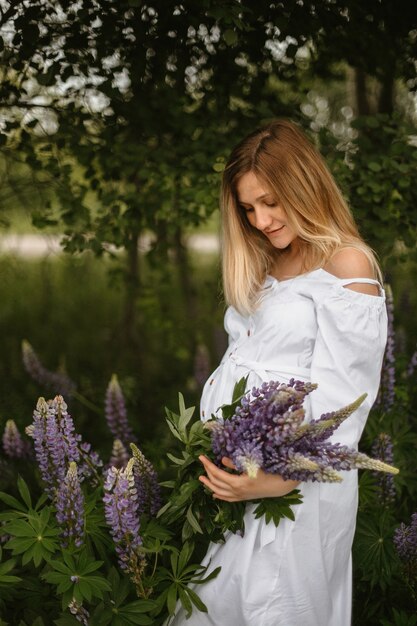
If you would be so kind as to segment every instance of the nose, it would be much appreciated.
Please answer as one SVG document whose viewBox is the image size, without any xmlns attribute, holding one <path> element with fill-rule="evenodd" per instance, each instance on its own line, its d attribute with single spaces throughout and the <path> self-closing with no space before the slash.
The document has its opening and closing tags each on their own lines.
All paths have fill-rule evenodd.
<svg viewBox="0 0 417 626">
<path fill-rule="evenodd" d="M 266 207 L 262 207 L 256 208 L 255 206 L 254 211 L 254 224 L 257 229 L 262 231 L 267 229 L 272 225 L 273 219 L 272 212 Z"/>
</svg>

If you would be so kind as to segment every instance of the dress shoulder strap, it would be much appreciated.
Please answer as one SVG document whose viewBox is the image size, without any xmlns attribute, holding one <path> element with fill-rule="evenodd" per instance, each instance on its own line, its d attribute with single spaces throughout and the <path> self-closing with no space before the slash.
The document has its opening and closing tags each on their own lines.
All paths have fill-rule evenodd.
<svg viewBox="0 0 417 626">
<path fill-rule="evenodd" d="M 367 278 L 363 277 L 359 277 L 357 278 L 351 278 L 339 279 L 339 285 L 340 283 L 343 287 L 344 286 L 355 283 L 369 284 L 376 285 L 378 286 L 380 294 L 382 294 L 384 290 L 379 281 L 375 279 Z"/>
</svg>

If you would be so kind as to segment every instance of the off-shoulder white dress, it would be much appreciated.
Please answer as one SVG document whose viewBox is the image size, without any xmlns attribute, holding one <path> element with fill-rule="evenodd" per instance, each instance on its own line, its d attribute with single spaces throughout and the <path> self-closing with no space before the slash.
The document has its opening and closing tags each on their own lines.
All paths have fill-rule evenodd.
<svg viewBox="0 0 417 626">
<path fill-rule="evenodd" d="M 229 346 L 221 363 L 206 383 L 201 402 L 201 418 L 208 419 L 222 404 L 230 402 L 234 383 L 249 373 L 248 387 L 257 386 L 263 381 L 278 380 L 286 382 L 291 378 L 318 383 L 318 388 L 307 397 L 307 419 L 318 418 L 322 413 L 337 409 L 351 402 L 364 392 L 369 395 L 361 406 L 334 434 L 331 440 L 357 447 L 370 409 L 377 395 L 387 332 L 385 293 L 380 285 L 380 296 L 369 295 L 346 288 L 349 283 L 378 283 L 370 279 L 339 279 L 322 268 L 283 282 L 268 276 L 265 282 L 261 305 L 251 317 L 243 317 L 232 307 L 225 314 L 225 328 L 229 335 Z M 285 519 L 277 527 L 255 519 L 252 513 L 254 505 L 247 505 L 244 537 L 228 534 L 225 544 L 211 544 L 203 562 L 211 570 L 220 565 L 222 569 L 217 578 L 195 589 L 208 607 L 208 615 L 195 610 L 188 621 L 181 610 L 171 624 L 195 626 L 349 626 L 351 621 L 351 550 L 357 511 L 357 471 L 343 472 L 344 479 L 340 484 L 302 483 L 303 504 L 294 507 L 295 522 Z"/>
</svg>

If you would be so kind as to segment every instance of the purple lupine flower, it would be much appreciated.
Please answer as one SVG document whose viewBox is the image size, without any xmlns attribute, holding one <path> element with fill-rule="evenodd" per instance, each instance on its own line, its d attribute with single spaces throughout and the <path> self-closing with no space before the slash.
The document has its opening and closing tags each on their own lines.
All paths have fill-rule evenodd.
<svg viewBox="0 0 417 626">
<path fill-rule="evenodd" d="M 29 342 L 23 339 L 22 346 L 22 357 L 25 368 L 31 377 L 37 382 L 49 390 L 56 394 L 57 393 L 67 396 L 71 396 L 76 388 L 75 384 L 66 374 L 58 372 L 52 372 L 46 369 L 42 364 L 33 348 Z"/>
<path fill-rule="evenodd" d="M 67 406 L 62 396 L 57 396 L 53 399 L 46 402 L 44 398 L 39 398 L 34 414 L 33 424 L 25 430 L 34 440 L 35 454 L 42 478 L 46 485 L 45 490 L 51 499 L 55 498 L 58 489 L 65 477 L 70 463 L 74 461 L 79 464 L 79 474 L 81 479 L 97 474 L 96 468 L 103 466 L 97 454 L 92 453 L 90 444 L 83 443 L 80 435 L 76 434 L 73 420 L 67 411 Z"/>
<path fill-rule="evenodd" d="M 79 603 L 74 597 L 68 606 L 70 613 L 75 616 L 76 620 L 85 626 L 88 626 L 89 622 L 90 615 L 87 609 L 84 608 L 81 603 Z"/>
<path fill-rule="evenodd" d="M 70 462 L 68 471 L 63 481 L 58 488 L 56 500 L 56 517 L 58 522 L 62 528 L 62 536 L 61 544 L 64 549 L 73 542 L 76 547 L 80 547 L 83 543 L 84 535 L 84 497 L 82 492 L 78 475 L 77 466 L 75 462 Z"/>
<path fill-rule="evenodd" d="M 142 542 L 139 532 L 138 500 L 133 471 L 135 459 L 131 458 L 125 469 L 119 470 L 112 466 L 107 472 L 104 486 L 105 494 L 103 499 L 105 506 L 105 518 L 114 542 L 119 564 L 124 571 L 129 574 L 132 580 L 136 585 L 139 594 L 141 587 L 141 580 L 145 565 L 145 558 L 141 550 Z"/>
<path fill-rule="evenodd" d="M 53 499 L 55 497 L 57 488 L 65 476 L 66 472 L 65 453 L 65 443 L 56 421 L 57 407 L 55 401 L 50 401 L 46 402 L 44 398 L 39 398 L 36 408 L 33 415 L 33 426 L 32 433 L 34 441 L 35 454 L 42 478 L 46 485 L 45 490 L 48 495 Z M 73 457 L 68 461 L 78 461 L 78 456 Z"/>
<path fill-rule="evenodd" d="M 78 447 L 80 456 L 79 469 L 79 473 L 81 480 L 88 479 L 92 479 L 92 484 L 98 484 L 100 475 L 99 471 L 103 466 L 103 462 L 97 452 L 93 450 L 91 444 L 87 442 L 83 442 L 81 436 L 77 434 L 78 440 Z"/>
<path fill-rule="evenodd" d="M 393 452 L 393 446 L 391 438 L 387 433 L 380 433 L 373 442 L 372 447 L 372 452 L 373 456 L 391 465 L 394 463 Z M 393 477 L 391 474 L 384 474 L 378 473 L 377 478 L 377 482 L 379 494 L 379 499 L 384 506 L 387 506 L 395 501 L 396 492 Z"/>
<path fill-rule="evenodd" d="M 203 344 L 196 345 L 197 346 L 194 358 L 194 378 L 199 388 L 202 388 L 205 382 L 209 376 L 211 371 L 210 364 L 210 355 L 207 346 Z"/>
<path fill-rule="evenodd" d="M 411 524 L 408 526 L 403 523 L 395 530 L 393 539 L 395 548 L 400 559 L 406 564 L 412 564 L 417 565 L 417 513 L 413 513 L 411 517 Z"/>
<path fill-rule="evenodd" d="M 3 450 L 6 456 L 13 459 L 26 459 L 31 457 L 31 447 L 30 442 L 24 440 L 17 427 L 14 420 L 7 420 L 2 438 Z"/>
<path fill-rule="evenodd" d="M 127 445 L 136 439 L 130 426 L 127 419 L 127 414 L 124 396 L 116 375 L 114 373 L 106 390 L 105 403 L 105 415 L 110 430 L 115 438 L 120 440 L 123 444 Z"/>
<path fill-rule="evenodd" d="M 135 480 L 135 484 L 137 492 L 139 516 L 146 514 L 152 516 L 156 515 L 161 506 L 161 492 L 156 471 L 150 461 L 148 461 L 139 448 L 134 444 L 130 444 L 135 462 L 133 469 Z"/>
<path fill-rule="evenodd" d="M 417 367 L 417 348 L 412 355 L 408 364 L 406 371 L 406 376 L 409 378 L 413 375 Z"/>
<path fill-rule="evenodd" d="M 125 468 L 130 458 L 129 454 L 122 442 L 118 439 L 114 439 L 111 455 L 109 462 L 109 467 L 116 467 L 117 469 L 121 469 Z"/>
<path fill-rule="evenodd" d="M 392 290 L 388 284 L 386 287 L 386 305 L 388 321 L 388 331 L 387 342 L 383 362 L 381 376 L 381 382 L 379 392 L 376 400 L 375 405 L 385 411 L 390 410 L 394 404 L 395 398 L 395 341 L 394 318 L 394 304 Z"/>
<path fill-rule="evenodd" d="M 285 479 L 339 482 L 341 478 L 339 471 L 361 468 L 397 473 L 397 469 L 380 460 L 370 458 L 354 449 L 335 443 L 331 443 L 328 439 L 338 427 L 364 401 L 365 394 L 349 405 L 337 411 L 323 414 L 319 419 L 304 422 L 305 412 L 303 405 L 305 397 L 318 386 L 292 379 L 286 384 L 272 381 L 252 390 L 251 395 L 245 395 L 231 418 L 227 419 L 222 418 L 206 423 L 211 432 L 212 448 L 218 464 L 224 456 L 229 457 L 238 469 L 254 477 L 260 467 L 268 473 L 278 473 Z"/>
</svg>

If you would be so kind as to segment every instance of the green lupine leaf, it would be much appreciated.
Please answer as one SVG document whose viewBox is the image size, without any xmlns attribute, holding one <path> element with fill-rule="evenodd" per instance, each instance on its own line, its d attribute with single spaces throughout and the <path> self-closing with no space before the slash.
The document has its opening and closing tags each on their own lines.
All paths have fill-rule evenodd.
<svg viewBox="0 0 417 626">
<path fill-rule="evenodd" d="M 299 490 L 294 490 L 287 495 L 275 498 L 265 498 L 259 501 L 258 505 L 254 511 L 255 518 L 257 519 L 264 516 L 266 524 L 268 524 L 272 520 L 276 527 L 278 526 L 281 519 L 284 518 L 288 518 L 294 521 L 294 513 L 291 507 L 302 502 L 302 497 Z"/>
<path fill-rule="evenodd" d="M 236 383 L 233 390 L 232 397 L 232 403 L 234 403 L 238 401 L 245 395 L 246 391 L 248 376 L 247 374 L 247 376 L 243 377 L 238 381 Z"/>
<path fill-rule="evenodd" d="M 19 475 L 17 480 L 17 484 L 19 492 L 22 498 L 28 509 L 32 508 L 32 502 L 29 489 L 26 483 L 23 478 Z"/>
<path fill-rule="evenodd" d="M 159 483 L 159 485 L 166 488 L 173 489 L 175 486 L 175 481 L 173 480 L 166 480 L 168 481 L 163 481 Z"/>
<path fill-rule="evenodd" d="M 185 542 L 182 548 L 178 558 L 178 574 L 180 575 L 183 571 L 189 560 L 194 550 L 194 544 L 191 542 Z"/>
<path fill-rule="evenodd" d="M 9 523 L 4 526 L 4 531 L 8 534 L 13 535 L 16 537 L 34 537 L 35 533 L 34 528 L 27 522 L 21 519 L 17 519 Z"/>
<path fill-rule="evenodd" d="M 232 396 L 232 402 L 229 404 L 225 404 L 221 406 L 222 416 L 225 419 L 230 419 L 234 414 L 237 407 L 240 403 L 242 399 L 246 392 L 246 387 L 248 376 L 242 378 L 235 384 Z"/>
<path fill-rule="evenodd" d="M 72 585 L 72 581 L 70 581 L 70 576 L 68 574 L 64 574 L 57 572 L 48 572 L 42 575 L 43 580 L 44 579 L 48 582 L 55 584 L 59 584 L 63 582 L 69 581 Z"/>
<path fill-rule="evenodd" d="M 131 602 L 124 606 L 120 609 L 120 613 L 127 615 L 131 615 L 131 616 L 148 612 L 155 610 L 157 606 L 155 601 L 151 600 L 144 599 L 141 599 Z"/>
<path fill-rule="evenodd" d="M 188 586 L 185 590 L 186 592 L 189 596 L 191 601 L 196 607 L 199 611 L 207 613 L 208 611 L 207 607 L 197 594 L 191 589 Z"/>
<path fill-rule="evenodd" d="M 204 534 L 202 529 L 195 516 L 190 505 L 187 510 L 186 518 L 191 526 L 195 532 L 202 534 Z"/>
<path fill-rule="evenodd" d="M 173 435 L 182 442 L 183 440 L 183 439 L 180 433 L 177 429 L 175 425 L 169 420 L 167 420 L 167 423 Z"/>
<path fill-rule="evenodd" d="M 15 559 L 11 559 L 11 560 L 0 563 L 0 576 L 8 573 L 9 571 L 13 569 L 16 563 Z"/>
<path fill-rule="evenodd" d="M 35 537 L 25 538 L 16 537 L 8 541 L 4 546 L 8 549 L 13 549 L 13 555 L 17 555 L 22 553 L 29 549 L 36 541 Z"/>
<path fill-rule="evenodd" d="M 202 584 L 217 577 L 220 571 L 221 571 L 221 567 L 220 566 L 216 568 L 212 571 L 212 572 L 203 578 L 197 579 L 192 579 L 192 581 L 189 581 L 195 584 Z"/>
<path fill-rule="evenodd" d="M 22 578 L 12 575 L 0 575 L 0 585 L 5 584 L 12 584 L 17 583 L 22 581 Z"/>
<path fill-rule="evenodd" d="M 82 595 L 87 601 L 91 601 L 93 594 L 92 588 L 88 581 L 82 578 L 81 577 L 77 584 L 79 590 Z"/>
<path fill-rule="evenodd" d="M 180 587 L 178 591 L 179 591 L 179 598 L 181 603 L 183 607 L 186 612 L 186 616 L 187 618 L 191 615 L 192 611 L 192 605 L 191 601 L 189 597 L 184 589 Z"/>
<path fill-rule="evenodd" d="M 34 559 L 35 550 L 38 542 L 34 542 L 31 547 L 27 550 L 25 552 L 22 557 L 22 565 L 26 565 L 33 559 Z"/>
<path fill-rule="evenodd" d="M 169 587 L 167 597 L 167 606 L 169 614 L 169 615 L 173 615 L 175 612 L 177 600 L 177 585 L 178 584 L 174 583 Z"/>
<path fill-rule="evenodd" d="M 61 562 L 56 560 L 54 560 L 49 563 L 54 569 L 61 573 L 69 576 L 72 575 L 72 571 L 74 568 L 70 569 L 68 566 Z"/>
<path fill-rule="evenodd" d="M 4 502 L 7 505 L 19 511 L 26 512 L 27 510 L 17 499 L 10 495 L 6 493 L 2 492 L 0 492 L 0 500 Z"/>
<path fill-rule="evenodd" d="M 179 465 L 183 465 L 184 463 L 184 459 L 181 459 L 168 452 L 166 455 L 174 464 Z"/>
<path fill-rule="evenodd" d="M 103 565 L 103 561 L 95 561 L 84 565 L 82 568 L 81 563 L 79 563 L 80 571 L 80 575 L 84 576 L 98 569 Z"/>
</svg>

